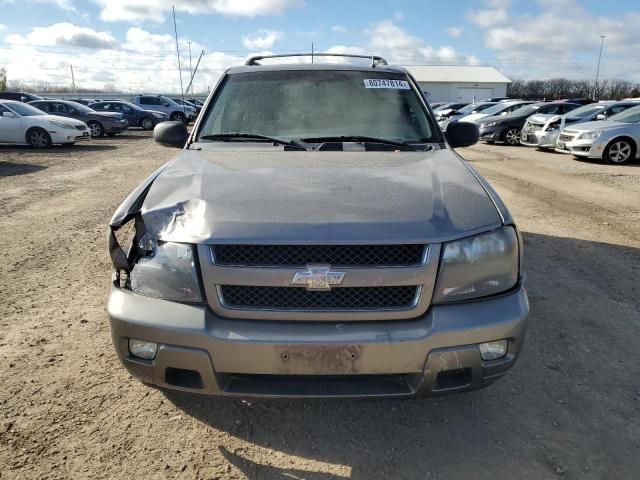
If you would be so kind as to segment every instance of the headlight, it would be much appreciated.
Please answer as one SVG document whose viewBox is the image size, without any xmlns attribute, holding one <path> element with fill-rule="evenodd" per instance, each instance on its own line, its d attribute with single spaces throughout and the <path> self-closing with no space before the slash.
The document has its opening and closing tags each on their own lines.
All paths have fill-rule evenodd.
<svg viewBox="0 0 640 480">
<path fill-rule="evenodd" d="M 518 280 L 519 268 L 518 240 L 514 227 L 504 227 L 493 231 L 451 242 L 444 244 L 433 301 L 440 303 L 481 297 L 503 292 L 515 286 Z"/>
<path fill-rule="evenodd" d="M 131 290 L 141 295 L 168 300 L 188 302 L 202 302 L 198 277 L 195 266 L 193 245 L 169 242 L 156 242 L 144 236 L 138 246 L 149 255 L 140 257 L 131 270 L 130 274 Z"/>
<path fill-rule="evenodd" d="M 594 131 L 590 132 L 586 132 L 580 135 L 578 139 L 593 139 L 597 138 L 605 132 L 603 131 Z"/>
<path fill-rule="evenodd" d="M 492 122 L 488 122 L 481 125 L 486 128 L 491 127 L 497 126 L 500 123 L 496 121 Z"/>
<path fill-rule="evenodd" d="M 157 118 L 164 118 L 165 116 L 164 114 L 158 113 L 153 113 L 153 116 Z"/>
<path fill-rule="evenodd" d="M 55 120 L 50 120 L 50 123 L 64 129 L 75 129 L 75 127 L 67 122 Z"/>
</svg>

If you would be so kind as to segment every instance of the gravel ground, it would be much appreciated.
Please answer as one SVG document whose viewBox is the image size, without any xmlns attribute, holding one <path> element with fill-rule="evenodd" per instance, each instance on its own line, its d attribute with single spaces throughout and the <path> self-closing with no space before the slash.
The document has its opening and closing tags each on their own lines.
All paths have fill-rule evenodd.
<svg viewBox="0 0 640 480">
<path fill-rule="evenodd" d="M 481 145 L 459 151 L 491 181 L 514 214 L 524 232 L 531 312 L 527 344 L 519 363 L 505 379 L 482 391 L 433 399 L 397 401 L 270 401 L 248 402 L 164 393 L 136 382 L 120 367 L 111 344 L 105 305 L 109 288 L 110 265 L 106 249 L 106 224 L 118 204 L 143 178 L 177 152 L 155 145 L 144 132 L 133 132 L 113 138 L 40 152 L 24 148 L 0 147 L 0 371 L 0 478 L 127 478 L 376 479 L 519 478 L 622 479 L 637 478 L 640 467 L 640 293 L 640 165 L 612 166 L 524 148 Z"/>
</svg>

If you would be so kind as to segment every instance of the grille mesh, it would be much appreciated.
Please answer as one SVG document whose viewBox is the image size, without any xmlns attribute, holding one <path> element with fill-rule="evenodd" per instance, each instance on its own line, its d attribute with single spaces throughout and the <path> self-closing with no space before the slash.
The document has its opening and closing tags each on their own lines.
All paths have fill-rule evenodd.
<svg viewBox="0 0 640 480">
<path fill-rule="evenodd" d="M 308 264 L 328 264 L 336 266 L 412 266 L 421 264 L 425 245 L 405 244 L 400 245 L 216 245 L 212 247 L 216 264 L 221 265 L 256 266 L 304 266 Z"/>
<path fill-rule="evenodd" d="M 417 286 L 367 287 L 342 287 L 327 291 L 311 291 L 298 287 L 276 287 L 221 285 L 221 295 L 224 305 L 231 308 L 320 310 L 331 309 L 400 309 L 409 308 L 413 306 L 418 290 Z"/>
</svg>

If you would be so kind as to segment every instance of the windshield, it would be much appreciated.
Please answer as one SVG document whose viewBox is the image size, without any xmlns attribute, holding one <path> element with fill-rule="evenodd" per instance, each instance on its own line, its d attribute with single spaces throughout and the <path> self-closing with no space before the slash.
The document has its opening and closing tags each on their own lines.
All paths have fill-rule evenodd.
<svg viewBox="0 0 640 480">
<path fill-rule="evenodd" d="M 540 105 L 525 105 L 515 110 L 506 116 L 513 117 L 529 116 L 535 113 L 540 107 Z"/>
<path fill-rule="evenodd" d="M 611 116 L 608 120 L 627 123 L 640 123 L 640 106 L 634 107 L 617 114 Z"/>
<path fill-rule="evenodd" d="M 483 113 L 488 115 L 489 116 L 498 113 L 502 111 L 510 106 L 510 104 L 502 103 L 493 106 L 483 111 Z"/>
<path fill-rule="evenodd" d="M 249 72 L 229 75 L 220 90 L 199 134 L 199 138 L 206 136 L 240 132 L 292 139 L 344 136 L 364 136 L 409 143 L 423 143 L 435 141 L 428 115 L 416 93 L 403 75 L 370 71 L 296 71 Z"/>
<path fill-rule="evenodd" d="M 143 111 L 143 108 L 135 104 L 128 102 L 123 102 L 125 101 L 121 102 L 120 103 L 129 107 L 137 111 Z"/>
<path fill-rule="evenodd" d="M 571 118 L 584 118 L 589 116 L 605 108 L 605 105 L 586 105 L 573 110 L 567 116 Z"/>
<path fill-rule="evenodd" d="M 67 101 L 66 104 L 81 113 L 94 113 L 93 109 L 79 103 L 71 101 Z"/>
<path fill-rule="evenodd" d="M 4 103 L 3 105 L 9 108 L 21 116 L 33 116 L 46 115 L 46 113 L 30 105 L 25 104 L 16 102 L 17 103 Z"/>
</svg>

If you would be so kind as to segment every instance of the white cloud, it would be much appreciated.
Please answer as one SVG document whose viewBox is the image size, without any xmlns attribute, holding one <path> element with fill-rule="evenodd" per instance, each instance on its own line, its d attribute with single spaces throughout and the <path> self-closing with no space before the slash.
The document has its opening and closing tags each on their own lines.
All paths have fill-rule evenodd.
<svg viewBox="0 0 640 480">
<path fill-rule="evenodd" d="M 477 64 L 479 60 L 474 56 L 459 53 L 451 46 L 434 47 L 426 44 L 422 38 L 410 34 L 389 20 L 385 20 L 372 24 L 365 32 L 368 38 L 368 46 L 371 53 L 380 54 L 386 57 L 390 62 L 399 64 L 422 63 L 454 63 Z"/>
<path fill-rule="evenodd" d="M 242 37 L 242 42 L 245 48 L 253 50 L 254 49 L 271 49 L 275 43 L 283 37 L 282 32 L 278 31 L 263 29 L 261 29 L 256 32 Z"/>
<path fill-rule="evenodd" d="M 636 28 L 640 21 L 640 13 L 630 13 L 617 17 L 595 16 L 575 0 L 539 0 L 540 13 L 533 15 L 513 15 L 508 24 L 485 26 L 485 45 L 497 53 L 497 64 L 512 76 L 519 78 L 548 78 L 562 76 L 573 78 L 591 78 L 594 74 L 601 34 L 606 35 L 601 75 L 605 78 L 622 78 L 636 81 L 640 79 L 640 64 L 628 60 L 640 57 L 640 31 Z"/>
<path fill-rule="evenodd" d="M 2 24 L 0 24 L 0 32 L 1 32 L 7 29 L 6 25 Z"/>
<path fill-rule="evenodd" d="M 335 25 L 331 27 L 331 31 L 335 33 L 345 33 L 349 30 L 347 28 L 341 25 Z"/>
<path fill-rule="evenodd" d="M 191 14 L 199 14 L 214 13 L 226 15 L 252 17 L 260 15 L 267 15 L 280 14 L 287 10 L 304 6 L 304 0 L 183 0 L 179 2 L 172 0 L 93 0 L 101 8 L 100 19 L 107 21 L 126 21 L 135 22 L 147 20 L 162 22 L 169 17 L 172 5 L 175 4 L 176 11 Z"/>
<path fill-rule="evenodd" d="M 23 37 L 12 35 L 7 36 L 12 43 L 11 48 L 0 49 L 0 65 L 6 66 L 10 79 L 38 85 L 70 85 L 69 64 L 73 64 L 77 87 L 100 89 L 107 83 L 113 83 L 117 87 L 133 93 L 146 92 L 179 92 L 180 87 L 174 39 L 170 34 L 157 35 L 136 27 L 129 29 L 126 34 L 126 41 L 120 46 L 116 44 L 109 49 L 103 49 L 100 44 L 93 43 L 95 48 L 88 48 L 93 42 L 78 42 L 75 34 L 59 35 L 60 28 L 58 23 L 49 27 L 37 28 Z M 224 70 L 232 66 L 244 63 L 244 57 L 228 55 L 222 52 L 208 51 L 202 60 L 194 82 L 194 91 L 206 92 L 207 86 L 214 83 Z M 180 41 L 183 72 L 183 87 L 187 86 L 189 80 L 188 63 L 186 56 L 186 38 Z M 194 42 L 191 50 L 199 53 L 202 46 Z M 71 25 L 72 28 L 64 28 L 63 32 L 77 32 L 78 27 Z M 44 38 L 51 39 L 45 48 L 34 46 L 41 45 Z M 100 34 L 105 32 L 94 32 L 101 38 Z M 53 36 L 47 37 L 46 31 Z"/>
<path fill-rule="evenodd" d="M 486 9 L 484 10 L 475 10 L 468 13 L 467 18 L 470 22 L 484 28 L 506 23 L 508 18 L 506 9 Z"/>
<path fill-rule="evenodd" d="M 462 35 L 464 30 L 462 27 L 452 26 L 447 29 L 447 32 L 451 37 L 456 38 L 460 38 Z"/>
<path fill-rule="evenodd" d="M 8 42 L 14 44 L 29 44 L 47 46 L 62 46 L 83 47 L 97 49 L 108 49 L 115 48 L 118 44 L 115 38 L 108 32 L 99 32 L 90 28 L 77 26 L 70 23 L 63 22 L 52 25 L 48 27 L 35 27 L 30 33 L 25 36 L 14 34 L 7 37 Z"/>
</svg>

